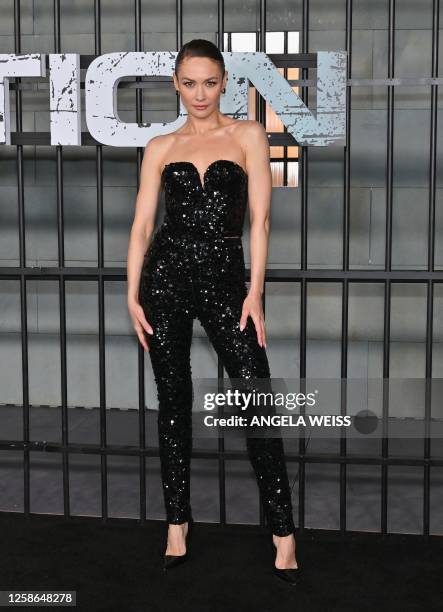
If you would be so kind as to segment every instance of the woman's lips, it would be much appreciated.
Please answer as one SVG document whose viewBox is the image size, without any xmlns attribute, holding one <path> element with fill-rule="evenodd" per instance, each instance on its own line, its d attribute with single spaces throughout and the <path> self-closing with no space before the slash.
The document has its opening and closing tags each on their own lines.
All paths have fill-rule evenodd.
<svg viewBox="0 0 443 612">
<path fill-rule="evenodd" d="M 208 105 L 194 105 L 195 108 L 199 110 L 203 110 L 203 109 L 207 108 Z"/>
</svg>

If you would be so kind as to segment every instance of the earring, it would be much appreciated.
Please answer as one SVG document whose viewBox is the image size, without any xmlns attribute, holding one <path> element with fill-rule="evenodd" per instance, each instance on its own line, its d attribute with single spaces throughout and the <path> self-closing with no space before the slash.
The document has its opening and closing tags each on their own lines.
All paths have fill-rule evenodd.
<svg viewBox="0 0 443 612">
<path fill-rule="evenodd" d="M 226 88 L 223 88 L 222 91 L 223 94 L 227 93 L 226 92 Z"/>
</svg>

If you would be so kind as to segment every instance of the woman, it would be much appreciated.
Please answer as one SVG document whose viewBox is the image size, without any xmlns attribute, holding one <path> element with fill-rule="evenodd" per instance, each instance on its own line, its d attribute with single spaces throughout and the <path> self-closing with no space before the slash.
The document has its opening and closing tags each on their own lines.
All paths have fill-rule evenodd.
<svg viewBox="0 0 443 612">
<path fill-rule="evenodd" d="M 231 379 L 269 378 L 262 296 L 268 245 L 271 181 L 268 140 L 264 129 L 258 122 L 233 120 L 219 112 L 220 95 L 225 93 L 227 74 L 220 50 L 208 40 L 196 39 L 184 45 L 175 61 L 174 84 L 189 114 L 186 123 L 177 131 L 151 139 L 145 149 L 128 254 L 128 308 L 140 343 L 149 352 L 157 387 L 159 403 L 158 423 L 161 470 L 168 527 L 165 569 L 187 559 L 186 538 L 192 519 L 190 504 L 190 480 L 192 385 L 190 359 L 193 319 L 198 316 Z M 274 574 L 294 585 L 298 567 L 295 558 L 295 535 L 289 486 L 281 438 L 264 439 L 247 437 L 247 448 L 266 510 L 275 552 Z M 250 289 L 246 290 L 244 257 L 241 236 L 247 200 L 250 206 L 251 278 Z M 165 189 L 166 215 L 163 223 L 152 239 L 159 190 Z"/>
</svg>

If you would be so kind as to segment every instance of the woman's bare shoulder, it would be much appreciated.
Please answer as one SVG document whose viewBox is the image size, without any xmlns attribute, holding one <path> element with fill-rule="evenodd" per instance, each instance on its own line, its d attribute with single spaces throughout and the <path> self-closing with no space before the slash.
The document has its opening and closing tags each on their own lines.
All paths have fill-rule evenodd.
<svg viewBox="0 0 443 612">
<path fill-rule="evenodd" d="M 227 124 L 235 127 L 241 130 L 250 129 L 254 129 L 255 125 L 257 130 L 257 128 L 261 128 L 263 127 L 261 123 L 256 120 L 252 119 L 232 119 L 231 123 Z"/>
<path fill-rule="evenodd" d="M 262 124 L 255 120 L 236 120 L 237 125 L 235 127 L 235 137 L 244 153 L 245 159 L 249 158 L 249 153 L 252 152 L 264 151 L 270 147 L 266 130 Z"/>
<path fill-rule="evenodd" d="M 162 134 L 154 136 L 147 142 L 145 148 L 149 147 L 152 152 L 156 152 L 162 149 L 170 147 L 173 143 L 175 139 L 174 133 L 168 133 L 166 134 Z"/>
<path fill-rule="evenodd" d="M 255 120 L 243 120 L 238 122 L 243 124 L 238 133 L 243 144 L 246 150 L 256 150 L 269 148 L 269 139 L 265 127 L 259 122 Z"/>
<path fill-rule="evenodd" d="M 230 125 L 231 134 L 238 143 L 246 156 L 249 143 L 253 146 L 262 144 L 265 138 L 267 140 L 266 131 L 262 125 L 255 120 L 243 119 L 234 119 Z"/>
<path fill-rule="evenodd" d="M 163 161 L 167 155 L 168 152 L 172 147 L 173 149 L 176 138 L 173 133 L 168 133 L 155 136 L 150 139 L 146 145 L 145 150 L 152 159 L 157 161 L 159 167 L 162 167 Z"/>
<path fill-rule="evenodd" d="M 236 120 L 238 127 L 237 129 L 241 131 L 243 135 L 261 135 L 266 134 L 266 130 L 262 124 L 256 120 L 251 119 L 243 120 Z"/>
</svg>

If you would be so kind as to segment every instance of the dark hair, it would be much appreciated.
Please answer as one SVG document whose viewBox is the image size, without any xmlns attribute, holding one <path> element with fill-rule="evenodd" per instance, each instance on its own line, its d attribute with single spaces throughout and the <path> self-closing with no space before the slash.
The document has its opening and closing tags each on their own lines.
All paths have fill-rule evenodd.
<svg viewBox="0 0 443 612">
<path fill-rule="evenodd" d="M 175 73 L 178 74 L 178 69 L 183 60 L 189 57 L 207 57 L 217 62 L 221 69 L 223 77 L 225 73 L 225 65 L 222 53 L 220 51 L 216 45 L 210 41 L 205 39 L 194 39 L 183 45 L 176 57 L 175 66 Z"/>
</svg>

